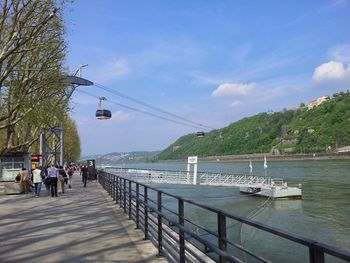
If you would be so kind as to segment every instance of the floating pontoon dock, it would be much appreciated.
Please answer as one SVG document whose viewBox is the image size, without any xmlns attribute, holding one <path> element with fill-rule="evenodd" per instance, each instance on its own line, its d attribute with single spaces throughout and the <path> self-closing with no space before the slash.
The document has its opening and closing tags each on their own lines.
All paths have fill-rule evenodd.
<svg viewBox="0 0 350 263">
<path fill-rule="evenodd" d="M 301 198 L 302 196 L 301 188 L 297 187 L 291 187 L 280 178 L 273 178 L 266 176 L 249 175 L 239 174 L 216 173 L 202 172 L 195 172 L 162 170 L 144 169 L 117 168 L 107 167 L 105 171 L 133 180 L 140 182 L 147 183 L 181 184 L 206 185 L 239 187 L 240 192 L 247 194 L 277 198 Z"/>
</svg>

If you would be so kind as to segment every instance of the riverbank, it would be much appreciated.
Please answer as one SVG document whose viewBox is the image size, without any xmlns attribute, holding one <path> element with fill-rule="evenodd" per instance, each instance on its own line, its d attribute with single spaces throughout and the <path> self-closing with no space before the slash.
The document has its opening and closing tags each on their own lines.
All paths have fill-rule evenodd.
<svg viewBox="0 0 350 263">
<path fill-rule="evenodd" d="M 262 153 L 252 154 L 236 155 L 216 156 L 200 157 L 198 158 L 199 162 L 229 162 L 249 160 L 256 161 L 260 161 L 264 159 L 264 156 L 270 160 L 268 161 L 285 161 L 292 160 L 290 161 L 303 160 L 350 160 L 350 152 L 344 152 L 340 153 L 323 153 L 301 154 L 294 154 L 278 155 L 274 155 L 270 153 Z M 177 160 L 158 160 L 158 162 L 187 162 L 187 159 L 179 159 Z"/>
</svg>

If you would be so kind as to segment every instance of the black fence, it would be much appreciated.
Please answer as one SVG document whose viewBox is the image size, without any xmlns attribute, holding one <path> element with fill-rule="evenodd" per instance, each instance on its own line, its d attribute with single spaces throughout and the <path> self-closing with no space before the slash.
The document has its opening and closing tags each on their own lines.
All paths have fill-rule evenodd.
<svg viewBox="0 0 350 263">
<path fill-rule="evenodd" d="M 343 261 L 350 262 L 350 253 L 328 245 L 281 230 L 242 216 L 226 212 L 217 208 L 195 202 L 135 181 L 113 174 L 98 170 L 98 181 L 113 199 L 135 223 L 137 228 L 143 230 L 145 239 L 151 240 L 157 248 L 159 256 L 166 256 L 170 262 L 206 262 L 210 261 L 221 262 L 246 262 L 248 257 L 249 262 L 271 262 L 256 251 L 252 251 L 238 242 L 227 237 L 229 228 L 228 221 L 233 221 L 240 225 L 245 225 L 263 232 L 267 236 L 278 237 L 292 243 L 291 252 L 282 256 L 293 262 L 290 257 L 297 254 L 296 249 L 305 250 L 305 257 L 303 261 L 310 262 Z M 201 209 L 203 216 L 211 216 L 212 220 L 211 226 L 202 226 L 199 219 L 194 220 L 185 214 L 188 209 Z"/>
</svg>

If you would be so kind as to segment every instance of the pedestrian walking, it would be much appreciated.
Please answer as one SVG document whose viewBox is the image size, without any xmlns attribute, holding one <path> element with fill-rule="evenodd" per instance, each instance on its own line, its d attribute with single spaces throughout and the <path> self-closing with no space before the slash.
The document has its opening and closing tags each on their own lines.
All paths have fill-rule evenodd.
<svg viewBox="0 0 350 263">
<path fill-rule="evenodd" d="M 33 179 L 34 187 L 35 197 L 39 197 L 40 195 L 42 183 L 42 171 L 38 167 L 34 169 L 32 173 L 33 173 Z"/>
<path fill-rule="evenodd" d="M 65 192 L 65 180 L 67 179 L 67 175 L 65 171 L 62 166 L 59 166 L 59 172 L 58 183 L 60 187 L 60 191 L 63 195 Z"/>
<path fill-rule="evenodd" d="M 84 187 L 86 187 L 88 175 L 88 170 L 87 166 L 83 165 L 85 166 L 82 166 L 81 171 L 82 179 Z"/>
<path fill-rule="evenodd" d="M 69 188 L 72 188 L 72 178 L 74 173 L 74 169 L 72 165 L 69 165 L 67 172 L 68 176 L 68 180 Z"/>
<path fill-rule="evenodd" d="M 57 183 L 59 175 L 59 170 L 57 166 L 51 165 L 50 169 L 49 167 L 48 170 L 48 178 L 50 183 L 51 191 L 51 197 L 56 197 L 58 196 L 57 191 Z"/>
<path fill-rule="evenodd" d="M 42 174 L 44 178 L 44 182 L 46 190 L 47 195 L 50 195 L 51 189 L 50 178 L 48 176 L 48 168 L 50 167 L 46 167 L 44 170 L 43 172 L 42 170 Z"/>
<path fill-rule="evenodd" d="M 24 194 L 28 194 L 30 189 L 29 190 L 30 186 L 30 179 L 28 171 L 27 172 L 26 168 L 21 168 L 23 169 L 19 172 L 20 178 L 20 180 L 22 191 Z"/>
</svg>

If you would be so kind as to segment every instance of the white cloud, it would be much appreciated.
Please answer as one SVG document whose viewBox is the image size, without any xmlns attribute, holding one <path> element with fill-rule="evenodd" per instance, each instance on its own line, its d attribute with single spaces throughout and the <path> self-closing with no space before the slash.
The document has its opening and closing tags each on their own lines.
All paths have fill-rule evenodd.
<svg viewBox="0 0 350 263">
<path fill-rule="evenodd" d="M 133 119 L 133 115 L 131 113 L 127 113 L 122 111 L 117 111 L 112 113 L 112 120 L 115 122 L 121 123 L 122 122 L 126 122 L 132 119 Z"/>
<path fill-rule="evenodd" d="M 120 59 L 112 59 L 114 60 L 108 62 L 94 71 L 94 76 L 95 74 L 94 80 L 96 80 L 100 82 L 107 82 L 119 79 L 124 76 L 128 74 L 130 71 L 129 63 L 126 59 L 122 58 Z"/>
<path fill-rule="evenodd" d="M 345 63 L 350 63 L 350 44 L 347 44 L 343 45 L 339 45 L 332 48 L 331 48 L 329 52 L 328 52 L 331 59 Z"/>
<path fill-rule="evenodd" d="M 234 108 L 242 106 L 244 104 L 240 101 L 236 100 L 232 102 L 230 106 L 230 107 Z"/>
<path fill-rule="evenodd" d="M 345 66 L 342 62 L 336 61 L 329 61 L 331 62 L 324 63 L 319 66 L 314 70 L 313 79 L 314 80 L 318 82 L 337 81 L 344 81 L 350 78 L 350 66 Z"/>
<path fill-rule="evenodd" d="M 75 95 L 73 99 L 73 104 L 76 105 L 87 105 L 89 106 L 94 105 L 96 108 L 98 105 L 98 100 L 96 98 L 90 97 L 84 95 L 78 94 L 79 95 Z"/>
<path fill-rule="evenodd" d="M 212 96 L 215 97 L 234 96 L 246 96 L 250 94 L 255 91 L 256 87 L 256 83 L 250 83 L 246 84 L 242 83 L 224 83 L 220 85 L 219 85 L 217 89 L 212 92 Z"/>
</svg>

